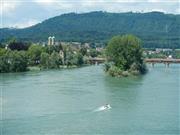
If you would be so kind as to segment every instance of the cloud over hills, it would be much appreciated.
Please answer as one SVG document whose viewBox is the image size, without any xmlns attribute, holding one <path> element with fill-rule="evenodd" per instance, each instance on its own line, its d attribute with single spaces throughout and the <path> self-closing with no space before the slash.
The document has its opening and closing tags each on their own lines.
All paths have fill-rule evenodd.
<svg viewBox="0 0 180 135">
<path fill-rule="evenodd" d="M 37 23 L 42 21 L 48 18 L 59 15 L 64 13 L 73 12 L 82 13 L 84 12 L 97 11 L 120 12 L 126 12 L 130 11 L 137 12 L 142 12 L 159 11 L 167 13 L 180 14 L 180 9 L 179 11 L 180 5 L 179 0 L 30 0 L 26 1 L 20 0 L 1 0 L 0 3 L 0 9 L 1 23 L 0 27 L 20 27 L 20 28 L 29 26 L 30 22 L 35 22 L 31 24 Z"/>
</svg>

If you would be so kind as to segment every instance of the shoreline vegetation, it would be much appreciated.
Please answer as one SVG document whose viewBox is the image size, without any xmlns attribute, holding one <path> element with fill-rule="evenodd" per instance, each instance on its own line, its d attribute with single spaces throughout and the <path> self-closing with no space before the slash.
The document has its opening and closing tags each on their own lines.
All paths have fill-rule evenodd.
<svg viewBox="0 0 180 135">
<path fill-rule="evenodd" d="M 107 62 L 105 63 L 105 67 L 104 69 L 109 75 L 117 77 L 126 77 L 132 75 L 139 75 L 144 74 L 147 72 L 147 68 L 143 58 L 143 51 L 141 46 L 142 42 L 140 39 L 132 35 L 124 35 L 122 36 L 114 36 L 109 42 L 106 48 L 106 54 Z"/>
<path fill-rule="evenodd" d="M 75 68 L 87 66 L 88 65 L 83 64 L 85 65 L 78 66 L 76 65 L 66 66 L 68 65 L 62 65 L 58 67 L 60 68 L 50 68 L 53 69 L 74 69 Z M 39 66 L 31 66 L 27 67 L 27 70 L 25 71 L 38 71 L 45 70 L 49 70 L 49 68 L 43 68 Z"/>
<path fill-rule="evenodd" d="M 143 58 L 161 58 L 165 59 L 170 58 L 180 59 L 180 50 L 162 49 L 155 48 L 151 49 L 142 48 L 142 41 L 134 35 L 119 35 L 113 37 L 107 44 L 106 48 L 98 46 L 97 48 L 94 44 L 83 43 L 79 43 L 79 46 L 69 43 L 65 44 L 61 42 L 57 44 L 53 45 L 41 44 L 36 44 L 28 42 L 17 41 L 16 39 L 12 38 L 5 44 L 2 46 L 0 46 L 0 73 L 6 73 L 19 72 L 32 71 L 52 69 L 67 69 L 76 68 L 93 64 L 96 64 L 96 61 L 91 61 L 95 58 L 100 58 L 105 60 L 104 67 L 105 72 L 112 76 L 120 77 L 124 77 L 132 75 L 136 75 L 145 74 L 147 71 L 146 65 Z"/>
<path fill-rule="evenodd" d="M 13 39 L 8 43 L 8 48 L 0 48 L 0 73 L 17 72 L 24 72 L 29 70 L 33 70 L 54 69 L 63 69 L 81 67 L 81 66 L 91 64 L 88 60 L 88 58 L 100 56 L 102 55 L 102 52 L 98 51 L 94 48 L 87 47 L 82 45 L 83 46 L 62 45 L 61 44 L 55 45 L 45 45 L 45 46 L 33 44 L 28 44 L 16 41 L 17 40 Z"/>
</svg>

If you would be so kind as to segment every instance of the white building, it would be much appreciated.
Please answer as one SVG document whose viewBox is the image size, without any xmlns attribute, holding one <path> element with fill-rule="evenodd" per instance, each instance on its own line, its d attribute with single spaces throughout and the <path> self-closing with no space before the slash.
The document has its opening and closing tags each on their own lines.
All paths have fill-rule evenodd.
<svg viewBox="0 0 180 135">
<path fill-rule="evenodd" d="M 48 37 L 48 45 L 55 45 L 55 37 L 54 36 L 50 37 L 52 36 Z"/>
</svg>

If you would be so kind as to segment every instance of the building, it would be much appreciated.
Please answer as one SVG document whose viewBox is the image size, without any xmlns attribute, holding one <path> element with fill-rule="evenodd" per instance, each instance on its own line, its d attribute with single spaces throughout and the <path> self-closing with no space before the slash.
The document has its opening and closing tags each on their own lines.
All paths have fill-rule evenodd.
<svg viewBox="0 0 180 135">
<path fill-rule="evenodd" d="M 172 59 L 173 58 L 171 54 L 170 56 L 169 54 L 168 59 Z"/>
<path fill-rule="evenodd" d="M 8 44 L 6 44 L 5 48 L 7 51 L 8 47 Z"/>
<path fill-rule="evenodd" d="M 55 45 L 55 37 L 54 36 L 50 37 L 52 36 L 48 37 L 48 45 Z"/>
</svg>

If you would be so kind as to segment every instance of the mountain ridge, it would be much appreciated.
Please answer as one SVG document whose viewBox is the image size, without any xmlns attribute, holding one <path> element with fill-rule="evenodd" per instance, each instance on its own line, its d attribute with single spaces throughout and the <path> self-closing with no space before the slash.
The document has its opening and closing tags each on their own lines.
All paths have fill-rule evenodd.
<svg viewBox="0 0 180 135">
<path fill-rule="evenodd" d="M 0 29 L 1 35 L 0 40 L 3 41 L 11 37 L 15 37 L 20 40 L 24 40 L 36 42 L 42 41 L 46 41 L 48 36 L 52 35 L 56 37 L 56 40 L 67 41 L 90 42 L 101 42 L 106 43 L 112 36 L 120 34 L 133 34 L 141 38 L 144 42 L 144 47 L 152 48 L 155 47 L 177 48 L 180 47 L 180 15 L 167 14 L 160 12 L 136 13 L 131 12 L 121 13 L 113 13 L 98 11 L 86 13 L 72 13 L 64 14 L 47 19 L 42 22 L 30 27 L 22 29 L 14 29 L 4 28 Z"/>
</svg>

